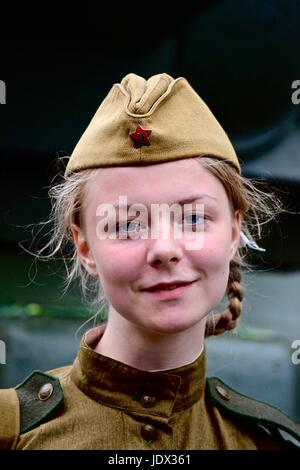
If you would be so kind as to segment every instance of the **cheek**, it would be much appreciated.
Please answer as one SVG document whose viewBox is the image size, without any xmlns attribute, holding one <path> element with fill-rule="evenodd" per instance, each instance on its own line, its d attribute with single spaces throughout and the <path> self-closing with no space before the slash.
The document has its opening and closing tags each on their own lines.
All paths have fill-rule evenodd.
<svg viewBox="0 0 300 470">
<path fill-rule="evenodd" d="M 202 269 L 208 274 L 214 275 L 218 277 L 228 277 L 229 272 L 230 254 L 230 244 L 231 240 L 229 236 L 222 235 L 218 236 L 207 234 L 204 239 L 204 243 L 202 249 L 198 251 L 197 256 L 196 254 L 198 264 L 200 269 Z"/>
<path fill-rule="evenodd" d="M 103 241 L 96 251 L 95 254 L 97 269 L 103 288 L 111 286 L 115 289 L 119 285 L 123 286 L 127 282 L 135 279 L 139 271 L 139 257 L 136 250 L 124 245 L 120 246 L 112 245 L 108 242 Z"/>
<path fill-rule="evenodd" d="M 195 263 L 202 279 L 200 286 L 207 300 L 208 304 L 207 312 L 212 309 L 223 299 L 228 283 L 230 259 L 228 244 L 223 241 L 218 244 L 211 242 L 207 242 L 199 252 Z"/>
</svg>

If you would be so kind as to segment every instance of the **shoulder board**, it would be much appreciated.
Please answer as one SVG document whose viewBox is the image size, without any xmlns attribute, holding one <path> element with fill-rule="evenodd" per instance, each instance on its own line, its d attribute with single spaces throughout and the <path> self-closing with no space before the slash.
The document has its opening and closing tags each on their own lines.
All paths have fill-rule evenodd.
<svg viewBox="0 0 300 470">
<path fill-rule="evenodd" d="M 279 409 L 273 406 L 246 396 L 238 392 L 227 385 L 221 380 L 215 377 L 207 378 L 206 387 L 207 393 L 212 403 L 227 414 L 241 418 L 265 428 L 270 434 L 280 438 L 285 443 L 295 448 L 300 448 L 300 424 L 295 422 L 286 415 Z"/>
<path fill-rule="evenodd" d="M 19 399 L 20 409 L 20 435 L 36 427 L 50 418 L 59 407 L 63 404 L 64 396 L 60 382 L 58 378 L 37 370 L 33 372 L 20 384 L 15 389 Z"/>
</svg>

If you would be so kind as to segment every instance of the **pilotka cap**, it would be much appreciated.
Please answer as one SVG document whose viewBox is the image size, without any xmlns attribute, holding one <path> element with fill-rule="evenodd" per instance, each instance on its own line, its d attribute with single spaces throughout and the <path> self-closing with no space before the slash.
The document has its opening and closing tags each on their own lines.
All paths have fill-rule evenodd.
<svg viewBox="0 0 300 470">
<path fill-rule="evenodd" d="M 234 149 L 227 135 L 209 108 L 191 86 L 185 78 L 181 77 L 175 79 L 164 73 L 155 75 L 147 80 L 131 72 L 123 78 L 120 84 L 114 84 L 110 91 L 99 107 L 91 121 L 71 154 L 65 173 L 67 175 L 79 170 L 101 167 L 142 164 L 153 164 L 200 156 L 211 156 L 230 161 L 240 173 L 240 165 Z"/>
</svg>

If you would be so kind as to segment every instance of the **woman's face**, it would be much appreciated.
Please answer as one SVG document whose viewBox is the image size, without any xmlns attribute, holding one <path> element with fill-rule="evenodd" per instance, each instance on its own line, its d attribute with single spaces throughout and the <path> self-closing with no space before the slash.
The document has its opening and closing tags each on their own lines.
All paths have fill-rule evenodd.
<svg viewBox="0 0 300 470">
<path fill-rule="evenodd" d="M 215 176 L 193 159 L 185 159 L 155 165 L 107 168 L 102 169 L 87 183 L 82 227 L 78 234 L 76 227 L 74 233 L 78 252 L 85 267 L 91 274 L 98 275 L 106 297 L 110 305 L 110 312 L 121 316 L 135 326 L 150 332 L 163 334 L 182 331 L 191 327 L 203 319 L 219 302 L 225 293 L 229 272 L 229 264 L 238 246 L 240 231 L 240 213 L 233 214 L 224 187 Z M 115 204 L 120 203 L 119 196 L 127 196 L 128 207 L 135 203 L 145 206 L 148 211 L 148 237 L 142 238 L 139 230 L 146 225 L 136 222 L 130 225 L 130 220 L 137 219 L 137 214 L 127 218 L 127 224 L 118 219 L 120 212 L 116 212 L 116 224 L 120 223 L 121 232 L 115 232 L 116 226 L 113 222 L 109 225 L 110 234 L 115 231 L 113 238 L 103 236 L 99 240 L 99 221 L 104 219 L 99 216 L 99 209 L 104 203 Z M 152 205 L 166 203 L 170 208 L 176 201 L 184 201 L 195 198 L 185 215 L 183 210 L 180 217 L 174 216 L 169 225 L 168 236 L 163 235 L 163 224 L 168 219 L 157 212 L 151 215 Z M 170 290 L 151 292 L 144 290 L 161 283 L 171 283 L 175 281 L 190 281 L 188 286 Z M 191 237 L 197 233 L 199 244 L 189 250 Z M 175 226 L 179 231 L 182 226 L 182 236 L 176 238 L 173 231 Z M 183 230 L 182 219 L 186 222 Z"/>
</svg>

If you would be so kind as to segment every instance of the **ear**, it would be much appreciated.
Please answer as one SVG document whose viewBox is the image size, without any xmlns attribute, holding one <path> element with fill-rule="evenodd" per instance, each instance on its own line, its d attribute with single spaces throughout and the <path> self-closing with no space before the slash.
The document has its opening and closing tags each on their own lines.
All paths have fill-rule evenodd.
<svg viewBox="0 0 300 470">
<path fill-rule="evenodd" d="M 232 238 L 230 250 L 231 259 L 233 259 L 238 248 L 240 240 L 240 236 L 242 220 L 242 215 L 240 210 L 236 210 L 233 216 L 232 233 Z"/>
<path fill-rule="evenodd" d="M 72 230 L 74 243 L 78 255 L 82 264 L 90 275 L 97 277 L 98 275 L 96 268 L 96 264 L 94 260 L 87 240 L 82 230 L 77 224 L 73 223 L 72 226 Z"/>
</svg>

